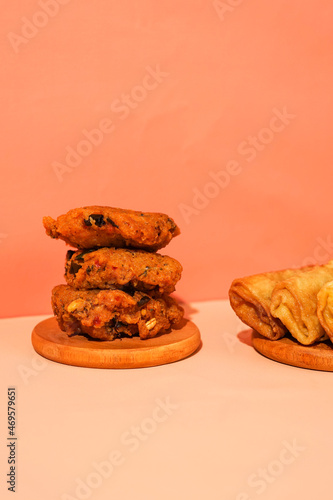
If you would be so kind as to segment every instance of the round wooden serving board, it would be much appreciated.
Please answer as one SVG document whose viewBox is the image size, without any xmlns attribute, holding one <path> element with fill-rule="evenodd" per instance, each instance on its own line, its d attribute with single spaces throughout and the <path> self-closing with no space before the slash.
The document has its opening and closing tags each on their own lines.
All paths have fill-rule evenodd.
<svg viewBox="0 0 333 500">
<path fill-rule="evenodd" d="M 284 337 L 278 340 L 270 340 L 262 336 L 257 332 L 253 330 L 252 337 L 252 345 L 258 352 L 270 359 L 286 364 L 298 367 L 324 371 L 333 371 L 333 348 L 328 341 L 306 346 L 299 343 L 290 337 Z"/>
<path fill-rule="evenodd" d="M 118 339 L 111 341 L 101 341 L 92 339 L 82 335 L 76 335 L 69 337 L 65 332 L 61 331 L 55 317 L 44 320 L 36 325 L 32 333 L 32 344 L 37 353 L 48 359 L 61 363 L 75 366 L 99 368 L 134 368 L 156 366 L 180 360 L 194 353 L 201 345 L 200 333 L 195 324 L 188 320 L 184 320 L 181 327 L 151 339 L 142 340 L 138 337 Z"/>
</svg>

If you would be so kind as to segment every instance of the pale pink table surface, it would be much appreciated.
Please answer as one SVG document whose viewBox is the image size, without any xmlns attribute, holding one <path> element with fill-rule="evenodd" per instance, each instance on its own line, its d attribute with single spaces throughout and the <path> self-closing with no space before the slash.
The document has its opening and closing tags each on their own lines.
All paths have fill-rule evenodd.
<svg viewBox="0 0 333 500">
<path fill-rule="evenodd" d="M 180 362 L 152 368 L 127 370 L 104 370 L 72 367 L 45 360 L 34 352 L 30 339 L 32 328 L 46 316 L 0 320 L 1 364 L 1 388 L 0 419 L 3 438 L 0 449 L 0 498 L 14 498 L 7 488 L 4 478 L 8 471 L 6 442 L 7 432 L 7 388 L 15 385 L 17 396 L 17 500 L 130 499 L 150 500 L 183 499 L 199 500 L 299 499 L 330 498 L 333 404 L 331 400 L 333 374 L 296 368 L 271 361 L 258 354 L 249 343 L 250 331 L 236 318 L 227 301 L 192 303 L 190 316 L 200 329 L 204 346 L 198 353 Z"/>
</svg>

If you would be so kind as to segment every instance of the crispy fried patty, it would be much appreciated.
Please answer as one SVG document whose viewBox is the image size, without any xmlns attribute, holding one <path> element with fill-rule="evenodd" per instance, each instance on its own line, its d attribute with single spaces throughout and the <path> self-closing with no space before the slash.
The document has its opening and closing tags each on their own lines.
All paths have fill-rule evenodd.
<svg viewBox="0 0 333 500">
<path fill-rule="evenodd" d="M 91 337 L 103 340 L 111 340 L 125 336 L 139 335 L 143 339 L 151 338 L 177 324 L 181 321 L 184 311 L 171 297 L 152 292 L 146 293 L 135 291 L 133 296 L 120 290 L 115 289 L 103 290 L 77 290 L 65 285 L 58 285 L 52 289 L 52 307 L 60 328 L 69 335 L 84 333 Z"/>
<path fill-rule="evenodd" d="M 89 206 L 70 210 L 67 214 L 59 216 L 56 221 L 50 217 L 43 217 L 43 223 L 47 234 L 53 238 L 60 238 L 70 245 L 80 249 L 88 249 L 98 247 L 129 247 L 140 248 L 150 251 L 155 251 L 167 245 L 173 237 L 179 235 L 180 231 L 174 221 L 165 214 L 157 213 L 145 213 L 117 208 L 98 206 Z"/>
<path fill-rule="evenodd" d="M 130 287 L 138 290 L 145 291 L 156 289 L 162 293 L 170 293 L 175 290 L 175 286 L 181 276 L 182 268 L 181 264 L 176 260 L 170 257 L 141 250 L 119 249 L 105 247 L 91 251 L 78 251 L 76 252 L 68 251 L 65 269 L 65 276 L 67 284 L 78 289 L 91 289 L 98 288 L 105 289 L 117 287 Z"/>
</svg>

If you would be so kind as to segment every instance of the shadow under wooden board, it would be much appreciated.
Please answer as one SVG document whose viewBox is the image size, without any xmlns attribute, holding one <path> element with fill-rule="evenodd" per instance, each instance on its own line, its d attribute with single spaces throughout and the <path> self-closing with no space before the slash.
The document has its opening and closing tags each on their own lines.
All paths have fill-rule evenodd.
<svg viewBox="0 0 333 500">
<path fill-rule="evenodd" d="M 138 337 L 117 339 L 112 341 L 101 341 L 81 335 L 69 336 L 59 328 L 56 318 L 52 317 L 37 324 L 32 333 L 32 343 L 36 352 L 48 359 L 64 364 L 76 366 L 96 368 L 135 368 L 156 366 L 181 360 L 193 354 L 201 345 L 201 339 L 199 330 L 195 324 L 185 319 L 180 327 L 150 339 L 142 340 Z"/>
<path fill-rule="evenodd" d="M 299 343 L 290 337 L 286 336 L 278 340 L 270 340 L 262 336 L 257 331 L 252 331 L 252 344 L 255 349 L 269 359 L 297 367 L 305 368 L 323 371 L 333 371 L 333 346 L 330 341 L 320 342 L 313 345 L 306 346 Z"/>
</svg>

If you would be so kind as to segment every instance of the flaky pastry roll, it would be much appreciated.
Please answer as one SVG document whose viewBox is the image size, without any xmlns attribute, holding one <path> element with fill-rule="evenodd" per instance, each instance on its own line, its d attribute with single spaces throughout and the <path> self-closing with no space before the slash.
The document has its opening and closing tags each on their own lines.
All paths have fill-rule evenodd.
<svg viewBox="0 0 333 500">
<path fill-rule="evenodd" d="M 309 270 L 298 275 L 296 275 L 277 284 L 273 291 L 270 310 L 271 314 L 282 322 L 294 338 L 304 345 L 310 345 L 317 341 L 327 340 L 327 336 L 317 317 L 317 295 L 321 288 L 328 282 L 333 280 L 333 260 L 326 265 L 314 266 Z"/>
<path fill-rule="evenodd" d="M 272 316 L 270 309 L 272 292 L 277 284 L 284 280 L 303 272 L 303 270 L 289 269 L 279 271 L 263 273 L 233 280 L 229 292 L 230 304 L 239 318 L 246 324 L 264 336 L 272 340 L 276 340 L 286 335 L 287 329 L 280 320 Z M 303 269 L 309 269 L 308 267 Z"/>
<path fill-rule="evenodd" d="M 332 342 L 333 342 L 333 281 L 332 281 L 325 284 L 320 290 L 317 296 L 317 314 L 319 321 L 321 325 Z"/>
</svg>

